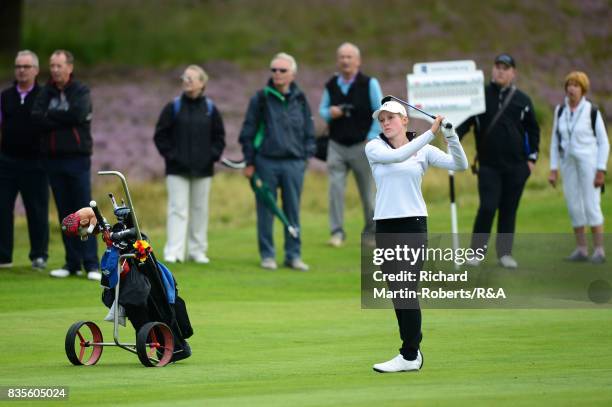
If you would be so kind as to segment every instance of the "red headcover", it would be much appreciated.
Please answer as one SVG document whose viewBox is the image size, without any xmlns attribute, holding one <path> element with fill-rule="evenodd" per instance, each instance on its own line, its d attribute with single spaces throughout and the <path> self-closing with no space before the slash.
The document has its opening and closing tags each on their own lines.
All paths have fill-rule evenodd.
<svg viewBox="0 0 612 407">
<path fill-rule="evenodd" d="M 75 213 L 69 215 L 62 220 L 62 224 L 61 228 L 65 235 L 70 237 L 75 236 L 79 236 L 80 217 Z"/>
</svg>

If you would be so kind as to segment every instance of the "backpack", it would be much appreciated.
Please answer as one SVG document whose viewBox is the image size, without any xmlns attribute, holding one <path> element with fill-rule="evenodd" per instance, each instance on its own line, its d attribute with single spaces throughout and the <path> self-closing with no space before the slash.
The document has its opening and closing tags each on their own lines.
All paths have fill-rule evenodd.
<svg viewBox="0 0 612 407">
<path fill-rule="evenodd" d="M 180 111 L 182 102 L 182 96 L 176 96 L 173 100 L 173 120 L 177 116 Z M 209 116 L 211 115 L 214 107 L 214 105 L 211 99 L 207 97 L 205 97 L 207 106 L 207 112 Z"/>
<path fill-rule="evenodd" d="M 558 122 L 565 108 L 565 104 L 561 104 L 563 105 L 558 105 L 557 116 L 556 136 L 557 136 L 559 152 L 562 154 L 563 152 L 561 145 L 561 134 L 559 129 Z M 591 126 L 594 136 L 597 137 L 596 130 L 596 121 L 598 110 L 598 106 L 591 102 L 591 110 L 590 114 L 591 122 Z M 602 118 L 603 120 L 603 115 Z"/>
</svg>

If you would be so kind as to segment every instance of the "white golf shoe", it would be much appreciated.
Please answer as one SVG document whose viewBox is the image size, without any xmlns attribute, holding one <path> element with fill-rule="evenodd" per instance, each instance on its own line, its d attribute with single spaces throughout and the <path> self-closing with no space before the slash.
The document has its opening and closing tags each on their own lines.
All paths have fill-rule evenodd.
<svg viewBox="0 0 612 407">
<path fill-rule="evenodd" d="M 373 365 L 373 370 L 377 372 L 384 373 L 402 372 L 409 371 L 417 371 L 421 369 L 423 365 L 423 358 L 422 354 L 419 349 L 417 353 L 417 358 L 412 361 L 406 360 L 400 353 L 395 357 L 389 361 Z"/>
<path fill-rule="evenodd" d="M 514 258 L 510 255 L 505 255 L 499 258 L 499 263 L 502 267 L 510 269 L 516 269 L 518 266 L 518 264 Z"/>
</svg>

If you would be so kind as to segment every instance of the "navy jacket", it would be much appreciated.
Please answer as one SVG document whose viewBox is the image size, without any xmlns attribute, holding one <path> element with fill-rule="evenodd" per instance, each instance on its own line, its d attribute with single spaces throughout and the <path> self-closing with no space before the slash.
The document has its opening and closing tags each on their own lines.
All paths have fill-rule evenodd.
<svg viewBox="0 0 612 407">
<path fill-rule="evenodd" d="M 83 156 L 91 156 L 93 144 L 91 133 L 92 105 L 89 88 L 81 82 L 71 79 L 61 92 L 51 81 L 43 87 L 35 100 L 32 112 L 32 118 L 43 132 L 41 148 L 43 154 L 51 158 L 65 158 Z"/>
</svg>

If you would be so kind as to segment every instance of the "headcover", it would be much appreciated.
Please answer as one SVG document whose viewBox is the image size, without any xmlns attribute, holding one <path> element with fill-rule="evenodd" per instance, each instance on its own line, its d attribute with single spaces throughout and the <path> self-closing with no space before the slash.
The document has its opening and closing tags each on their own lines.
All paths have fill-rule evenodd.
<svg viewBox="0 0 612 407">
<path fill-rule="evenodd" d="M 80 234 L 79 230 L 80 224 L 80 218 L 78 214 L 72 213 L 64 218 L 62 221 L 61 228 L 64 234 L 69 237 L 79 236 Z"/>
</svg>

